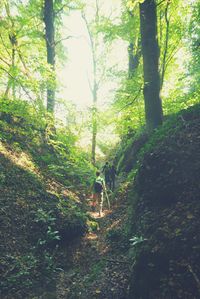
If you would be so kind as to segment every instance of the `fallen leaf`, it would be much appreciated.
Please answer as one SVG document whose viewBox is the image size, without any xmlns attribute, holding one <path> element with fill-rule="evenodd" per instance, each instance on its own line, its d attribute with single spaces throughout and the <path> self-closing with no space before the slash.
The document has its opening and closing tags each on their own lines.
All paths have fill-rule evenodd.
<svg viewBox="0 0 200 299">
<path fill-rule="evenodd" d="M 195 216 L 190 213 L 187 214 L 187 219 L 193 219 L 194 217 Z"/>
</svg>

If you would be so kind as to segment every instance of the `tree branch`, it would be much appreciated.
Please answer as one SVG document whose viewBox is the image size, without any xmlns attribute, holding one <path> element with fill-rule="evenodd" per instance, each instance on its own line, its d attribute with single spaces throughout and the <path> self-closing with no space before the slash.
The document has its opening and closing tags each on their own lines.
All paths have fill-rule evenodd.
<svg viewBox="0 0 200 299">
<path fill-rule="evenodd" d="M 68 36 L 66 37 L 61 39 L 55 42 L 55 46 L 58 46 L 56 45 L 63 41 L 66 40 L 71 39 L 69 38 L 73 38 L 73 36 Z"/>
<path fill-rule="evenodd" d="M 56 16 L 60 13 L 66 8 L 68 8 L 70 10 L 77 10 L 81 8 L 79 7 L 75 7 L 71 6 L 68 4 L 63 4 L 61 8 L 56 11 L 55 10 L 54 16 Z"/>
<path fill-rule="evenodd" d="M 7 66 L 11 67 L 11 66 L 6 60 L 1 57 L 0 56 L 0 60 L 4 62 Z"/>
<path fill-rule="evenodd" d="M 92 94 L 93 91 L 91 83 L 89 79 L 88 72 L 87 73 L 87 79 L 89 86 L 89 88 Z"/>
<path fill-rule="evenodd" d="M 6 51 L 10 58 L 11 60 L 11 55 L 8 50 L 5 44 L 1 33 L 0 32 L 0 37 L 3 45 Z"/>
<path fill-rule="evenodd" d="M 161 1 L 157 4 L 156 3 L 156 7 L 160 6 L 162 3 L 167 1 L 169 4 L 170 0 L 163 0 Z"/>
<path fill-rule="evenodd" d="M 34 100 L 30 95 L 22 83 L 15 77 L 10 74 L 9 71 L 7 71 L 4 67 L 0 66 L 0 69 L 7 73 L 9 76 L 11 78 L 15 81 L 21 86 L 23 90 L 31 101 L 34 102 Z"/>
<path fill-rule="evenodd" d="M 171 54 L 167 60 L 166 63 L 165 67 L 167 68 L 168 65 L 177 52 L 178 52 L 179 48 L 178 46 L 181 40 L 179 40 L 179 41 L 176 45 L 171 52 Z"/>
<path fill-rule="evenodd" d="M 141 92 L 142 88 L 142 84 L 141 84 L 137 94 L 136 95 L 133 100 L 125 105 L 123 105 L 125 106 L 121 108 L 118 112 L 120 112 L 126 108 L 131 105 L 136 101 L 138 97 Z"/>
</svg>

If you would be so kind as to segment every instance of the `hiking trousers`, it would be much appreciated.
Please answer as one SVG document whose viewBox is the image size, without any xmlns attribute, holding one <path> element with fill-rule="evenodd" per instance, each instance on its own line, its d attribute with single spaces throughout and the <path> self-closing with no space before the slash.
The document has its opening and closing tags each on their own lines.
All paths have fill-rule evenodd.
<svg viewBox="0 0 200 299">
<path fill-rule="evenodd" d="M 94 193 L 94 200 L 97 201 L 98 205 L 99 216 L 100 215 L 102 214 L 103 204 L 103 192 L 99 193 Z"/>
</svg>

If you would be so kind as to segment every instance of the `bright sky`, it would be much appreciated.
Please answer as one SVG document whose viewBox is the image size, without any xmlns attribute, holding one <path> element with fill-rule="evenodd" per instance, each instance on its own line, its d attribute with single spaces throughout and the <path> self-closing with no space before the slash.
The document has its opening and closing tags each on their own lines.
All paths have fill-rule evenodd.
<svg viewBox="0 0 200 299">
<path fill-rule="evenodd" d="M 91 80 L 93 67 L 92 62 L 92 58 L 88 34 L 86 28 L 85 23 L 81 17 L 81 13 L 78 11 L 72 11 L 69 16 L 66 16 L 64 20 L 63 37 L 72 36 L 72 38 L 65 40 L 64 43 L 67 53 L 67 59 L 64 67 L 58 75 L 60 81 L 63 87 L 60 97 L 65 99 L 74 102 L 79 110 L 84 110 L 92 105 L 92 97 L 89 85 L 89 80 Z M 109 67 L 116 65 L 119 70 L 127 68 L 127 44 L 122 41 L 116 41 L 113 46 L 114 51 L 108 55 L 107 59 Z M 98 103 L 100 107 L 105 106 L 114 96 L 118 81 L 114 82 L 112 77 L 110 80 L 106 81 L 101 88 L 98 97 Z M 111 10 L 113 16 L 119 15 L 121 7 L 120 6 L 121 0 L 102 0 L 104 12 L 107 16 L 111 14 Z M 102 140 L 107 140 L 116 142 L 116 135 L 112 132 L 113 128 L 110 128 L 105 131 L 98 134 L 98 138 Z M 80 143 L 80 145 L 90 150 L 91 144 L 91 135 L 86 132 L 86 136 L 82 136 Z M 97 147 L 97 153 L 101 154 L 99 149 Z M 93 0 L 87 0 L 87 5 L 90 1 L 95 2 Z"/>
<path fill-rule="evenodd" d="M 91 67 L 90 52 L 89 47 L 87 41 L 85 28 L 79 12 L 73 12 L 70 16 L 65 19 L 66 22 L 64 30 L 66 30 L 65 36 L 71 36 L 73 37 L 63 42 L 67 50 L 67 61 L 64 68 L 60 74 L 60 79 L 64 87 L 63 94 L 65 98 L 83 106 L 91 101 L 91 96 L 88 84 L 87 76 L 91 73 Z"/>
<path fill-rule="evenodd" d="M 91 106 L 92 102 L 92 97 L 89 85 L 89 81 L 92 76 L 92 59 L 88 36 L 84 21 L 82 19 L 79 11 L 74 11 L 69 14 L 71 15 L 65 17 L 64 21 L 63 36 L 71 36 L 73 37 L 64 41 L 67 52 L 67 60 L 65 65 L 58 75 L 59 79 L 63 86 L 63 89 L 60 96 L 65 98 L 64 99 L 73 101 L 76 105 L 82 109 L 85 107 Z M 127 46 L 124 42 L 120 41 L 115 46 L 115 50 L 108 59 L 112 64 L 116 64 L 122 69 L 127 62 Z M 100 105 L 106 102 L 114 95 L 114 90 L 116 87 L 116 82 L 115 84 L 111 81 L 106 83 L 101 90 L 98 101 Z M 120 6 L 121 0 L 112 0 L 108 1 L 102 1 L 104 13 L 108 15 L 112 12 L 112 15 L 118 15 L 120 11 Z"/>
</svg>

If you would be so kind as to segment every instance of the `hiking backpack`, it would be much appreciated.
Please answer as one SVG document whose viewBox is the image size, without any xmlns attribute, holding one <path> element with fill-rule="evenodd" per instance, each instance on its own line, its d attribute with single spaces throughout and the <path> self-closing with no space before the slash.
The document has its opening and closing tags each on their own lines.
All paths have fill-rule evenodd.
<svg viewBox="0 0 200 299">
<path fill-rule="evenodd" d="M 97 178 L 94 184 L 94 188 L 95 192 L 100 193 L 103 191 L 103 183 L 101 178 Z"/>
</svg>

